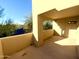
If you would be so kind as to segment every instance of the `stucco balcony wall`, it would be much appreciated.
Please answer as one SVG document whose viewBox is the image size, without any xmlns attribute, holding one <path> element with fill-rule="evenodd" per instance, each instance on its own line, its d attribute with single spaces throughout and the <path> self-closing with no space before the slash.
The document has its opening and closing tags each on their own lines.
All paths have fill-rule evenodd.
<svg viewBox="0 0 79 59">
<path fill-rule="evenodd" d="M 6 56 L 13 54 L 23 49 L 28 46 L 30 46 L 30 45 L 32 42 L 32 33 L 27 33 L 29 34 L 25 34 L 13 36 L 2 38 L 0 38 L 2 45 L 3 54 Z"/>
<path fill-rule="evenodd" d="M 45 40 L 46 40 L 53 36 L 54 32 L 54 30 L 50 29 L 48 30 L 43 30 L 40 36 L 40 38 L 39 42 L 40 40 L 39 44 L 43 45 Z"/>
<path fill-rule="evenodd" d="M 33 34 L 31 33 L 26 33 L 28 34 L 17 35 L 8 37 L 0 38 L 1 45 L 0 43 L 1 46 L 0 51 L 0 52 L 2 56 L 9 57 L 9 56 L 14 54 L 20 51 L 25 48 L 29 48 L 27 47 L 29 46 L 33 43 L 32 38 L 33 40 Z M 41 35 L 41 42 L 42 40 L 41 44 L 45 42 L 43 41 L 48 38 L 53 36 L 54 31 L 51 29 L 47 30 L 43 30 L 43 31 Z"/>
</svg>

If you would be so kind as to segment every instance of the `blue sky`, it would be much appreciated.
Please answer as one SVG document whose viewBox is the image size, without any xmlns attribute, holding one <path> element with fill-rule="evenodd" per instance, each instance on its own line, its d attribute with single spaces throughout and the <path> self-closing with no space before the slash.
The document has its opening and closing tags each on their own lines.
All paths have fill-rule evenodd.
<svg viewBox="0 0 79 59">
<path fill-rule="evenodd" d="M 25 20 L 26 16 L 30 16 L 32 12 L 31 13 L 32 9 L 32 1 L 30 0 L 0 0 L 0 6 L 6 10 L 4 10 L 4 14 L 5 14 L 3 18 L 0 19 L 0 23 L 5 20 L 9 18 L 11 18 L 14 23 L 23 24 L 23 23 Z"/>
</svg>

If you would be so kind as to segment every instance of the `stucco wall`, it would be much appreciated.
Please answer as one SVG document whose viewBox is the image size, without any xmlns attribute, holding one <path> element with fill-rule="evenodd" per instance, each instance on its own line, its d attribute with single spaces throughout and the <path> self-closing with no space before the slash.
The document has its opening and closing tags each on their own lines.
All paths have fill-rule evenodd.
<svg viewBox="0 0 79 59">
<path fill-rule="evenodd" d="M 78 0 L 74 1 L 76 0 L 32 0 L 33 13 L 35 14 L 39 14 L 47 11 L 55 8 L 58 10 L 64 9 L 69 7 L 79 5 L 79 1 Z M 34 17 L 35 17 L 35 16 L 34 15 Z"/>
<path fill-rule="evenodd" d="M 40 46 L 44 44 L 45 40 L 48 39 L 53 36 L 54 32 L 52 29 L 48 29 L 50 30 L 44 30 L 40 33 L 39 37 L 40 35 L 39 42 Z"/>
<path fill-rule="evenodd" d="M 50 30 L 43 30 L 42 37 L 42 39 L 46 39 L 52 36 L 53 36 L 54 32 L 52 29 L 48 29 Z"/>
<path fill-rule="evenodd" d="M 51 10 L 55 8 L 58 10 L 63 10 L 61 9 L 70 8 L 68 7 L 79 5 L 79 1 L 72 0 L 74 1 L 70 0 L 32 0 L 32 8 L 33 22 L 33 33 L 36 40 L 38 42 L 40 38 L 39 38 L 41 34 L 40 33 L 42 32 L 40 32 L 42 28 L 41 27 L 41 20 L 37 19 L 39 18 L 38 15 L 47 11 Z M 39 29 L 40 29 L 40 30 L 39 31 Z"/>
<path fill-rule="evenodd" d="M 13 36 L 9 37 L 1 38 L 0 39 L 2 43 L 3 51 L 4 55 L 10 55 L 17 52 L 22 49 L 28 46 L 32 43 L 32 33 L 27 33 L 29 34 L 25 34 Z"/>
<path fill-rule="evenodd" d="M 65 40 L 70 40 L 70 42 L 72 42 L 72 43 L 70 43 L 68 46 L 70 45 L 74 45 L 76 48 L 75 48 L 76 49 L 75 52 L 76 52 L 76 56 L 77 56 L 77 58 L 79 58 L 79 18 L 75 18 L 75 17 L 74 18 L 68 18 L 68 19 L 60 19 L 60 20 L 57 20 L 55 21 L 55 24 L 52 25 L 54 26 L 54 30 L 56 30 L 58 34 L 59 33 L 61 35 L 65 37 L 68 37 L 68 39 Z M 77 21 L 77 24 L 68 24 L 68 21 L 74 20 Z M 63 44 L 65 44 L 66 41 L 63 40 L 62 42 L 65 42 Z M 58 26 L 54 26 L 56 24 L 56 25 L 58 25 Z M 67 44 L 69 43 L 68 41 L 67 41 Z M 62 32 L 63 30 L 64 32 Z M 59 27 L 57 28 L 57 27 Z M 58 28 L 59 28 L 59 29 Z M 73 44 L 72 44 L 73 43 Z"/>
<path fill-rule="evenodd" d="M 0 59 L 3 59 L 4 55 L 3 54 L 2 44 L 0 39 Z"/>
<path fill-rule="evenodd" d="M 53 24 L 53 28 L 56 32 L 62 36 L 67 37 L 68 37 L 72 38 L 77 39 L 79 34 L 78 32 L 79 32 L 78 30 L 79 26 L 79 18 L 74 17 L 74 18 L 61 19 L 55 20 Z M 77 24 L 68 24 L 69 21 L 77 21 Z"/>
</svg>

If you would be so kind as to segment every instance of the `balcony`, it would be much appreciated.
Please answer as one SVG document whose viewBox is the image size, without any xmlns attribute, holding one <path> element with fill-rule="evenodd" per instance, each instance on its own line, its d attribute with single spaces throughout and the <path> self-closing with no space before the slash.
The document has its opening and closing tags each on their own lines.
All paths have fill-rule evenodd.
<svg viewBox="0 0 79 59">
<path fill-rule="evenodd" d="M 0 39 L 2 44 L 3 54 L 5 58 L 6 59 L 18 59 L 16 58 L 21 59 L 53 59 L 51 58 L 58 59 L 75 59 L 79 58 L 78 55 L 79 57 L 79 47 L 76 43 L 76 40 L 72 38 L 68 37 L 69 38 L 62 37 L 64 36 L 59 36 L 55 34 L 54 35 L 54 30 L 45 30 L 43 31 L 46 37 L 43 38 L 47 38 L 44 43 L 44 45 L 39 47 L 35 47 L 35 45 L 33 45 L 33 41 L 32 40 L 33 38 L 32 33 L 25 34 L 14 36 L 4 38 Z M 50 34 L 51 33 L 51 35 L 47 35 Z"/>
<path fill-rule="evenodd" d="M 13 54 L 19 51 L 28 46 L 32 43 L 32 33 L 27 33 L 29 34 L 25 34 L 13 36 L 2 38 L 0 38 L 0 47 L 1 45 L 0 50 L 0 59 L 2 58 L 3 59 L 4 56 L 5 58 L 8 57 L 8 56 Z"/>
<path fill-rule="evenodd" d="M 44 13 L 38 15 L 38 18 L 33 18 L 33 33 L 29 33 L 20 35 L 13 36 L 2 38 L 0 38 L 0 57 L 1 55 L 0 59 L 79 59 L 79 39 L 78 41 L 79 33 L 79 6 L 74 7 L 63 10 L 59 11 L 57 11 L 54 9 Z M 43 30 L 43 21 L 47 20 L 45 19 L 49 19 L 49 20 L 53 21 L 53 28 L 48 30 Z M 71 14 L 71 11 L 75 11 L 73 12 Z M 34 17 L 36 17 L 35 15 Z"/>
<path fill-rule="evenodd" d="M 29 45 L 31 46 L 26 47 L 22 50 L 16 53 L 9 56 L 8 57 L 7 59 L 53 59 L 51 58 L 56 59 L 75 59 L 79 58 L 78 55 L 79 57 L 79 46 L 77 46 L 73 43 L 75 43 L 75 41 L 73 41 L 73 39 L 61 37 L 62 36 L 52 36 L 52 37 L 45 41 L 44 45 L 38 48 L 34 47 L 34 45 Z M 60 43 L 60 44 L 59 45 L 59 43 Z M 73 44 L 73 45 L 72 46 L 72 44 Z"/>
</svg>

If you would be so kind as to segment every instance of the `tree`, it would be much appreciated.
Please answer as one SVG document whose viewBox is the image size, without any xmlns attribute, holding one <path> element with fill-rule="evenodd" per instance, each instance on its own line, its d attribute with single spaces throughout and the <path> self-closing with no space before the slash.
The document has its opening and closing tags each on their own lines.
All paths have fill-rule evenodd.
<svg viewBox="0 0 79 59">
<path fill-rule="evenodd" d="M 0 19 L 3 15 L 4 8 L 1 8 L 0 6 Z"/>
<path fill-rule="evenodd" d="M 0 37 L 4 37 L 8 36 L 13 35 L 15 30 L 16 30 L 16 27 L 13 23 L 11 19 L 7 19 L 4 23 L 3 21 L 1 25 L 0 23 Z M 0 18 L 3 17 L 4 8 L 1 8 L 0 6 Z"/>
<path fill-rule="evenodd" d="M 24 28 L 26 32 L 31 32 L 32 30 L 32 16 L 29 17 L 28 16 L 24 24 Z"/>
<path fill-rule="evenodd" d="M 52 26 L 51 21 L 45 21 L 43 25 L 43 26 L 45 30 L 50 29 L 52 29 Z"/>
<path fill-rule="evenodd" d="M 13 23 L 12 25 L 12 20 L 11 19 L 7 19 L 9 20 L 5 21 L 6 24 L 4 26 L 5 30 L 4 30 L 7 36 L 13 35 L 15 30 L 16 30 L 16 27 Z"/>
<path fill-rule="evenodd" d="M 8 25 L 12 25 L 12 19 L 9 18 L 9 19 L 5 21 L 5 24 Z"/>
<path fill-rule="evenodd" d="M 14 32 L 16 29 L 15 25 L 13 24 L 12 23 L 11 19 L 7 19 L 9 20 L 5 21 L 5 24 L 0 24 L 0 37 L 4 37 L 9 36 L 14 34 Z"/>
</svg>

